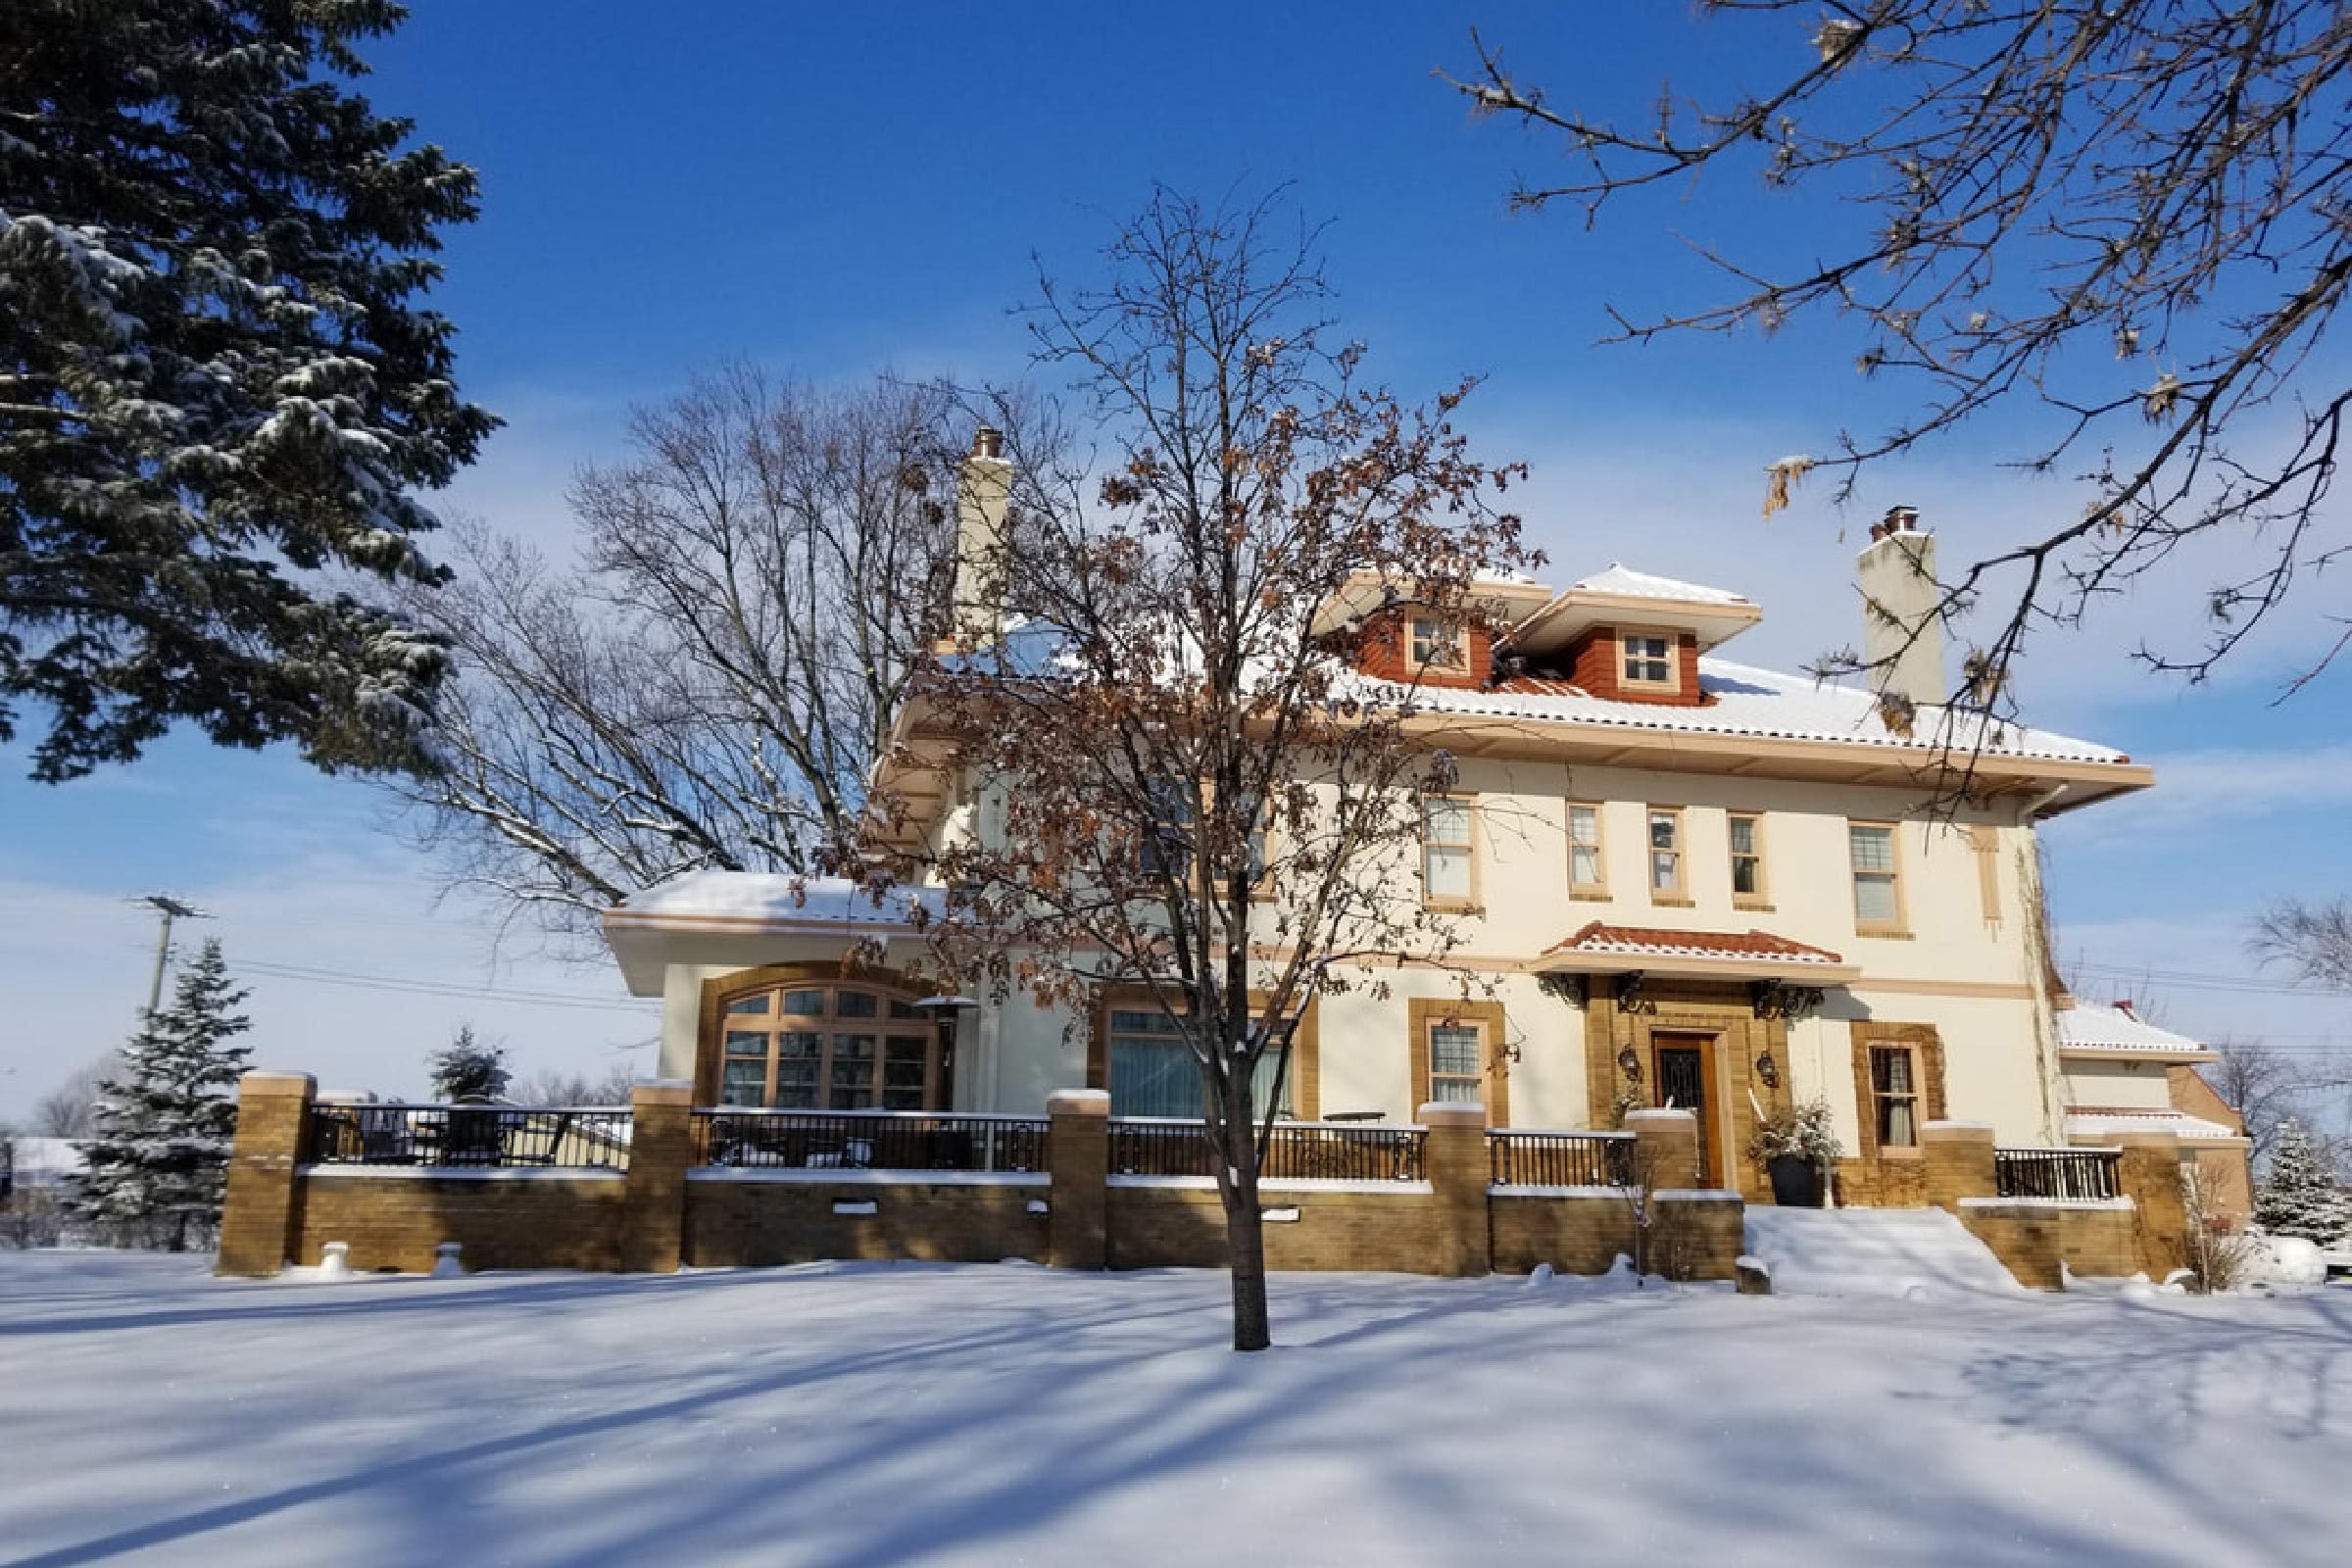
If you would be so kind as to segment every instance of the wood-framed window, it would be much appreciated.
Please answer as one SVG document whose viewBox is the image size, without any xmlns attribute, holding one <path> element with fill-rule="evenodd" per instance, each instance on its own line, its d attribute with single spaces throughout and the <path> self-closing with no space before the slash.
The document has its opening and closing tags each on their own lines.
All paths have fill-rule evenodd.
<svg viewBox="0 0 2352 1568">
<path fill-rule="evenodd" d="M 1618 631 L 1619 682 L 1624 687 L 1662 692 L 1680 692 L 1679 635 L 1671 631 L 1631 628 Z"/>
<path fill-rule="evenodd" d="M 802 981 L 761 986 L 723 998 L 718 1010 L 718 1102 L 726 1105 L 846 1110 L 936 1110 L 942 1085 L 942 1045 L 937 1024 L 906 998 L 870 986 Z"/>
<path fill-rule="evenodd" d="M 1902 934 L 1905 929 L 1904 900 L 1900 880 L 1900 851 L 1895 823 L 1853 822 L 1849 824 L 1849 853 L 1857 932 L 1868 934 Z"/>
<path fill-rule="evenodd" d="M 1483 1103 L 1488 1047 L 1485 1023 L 1479 1019 L 1433 1020 L 1428 1026 L 1429 1074 L 1425 1093 L 1426 1101 L 1450 1103 Z"/>
<path fill-rule="evenodd" d="M 1107 1045 L 1107 1082 L 1113 1115 L 1199 1118 L 1203 1115 L 1200 1069 L 1185 1040 L 1180 1023 L 1155 1004 L 1108 1007 L 1103 1023 Z M 1253 1075 L 1253 1115 L 1264 1116 L 1280 1066 L 1280 1039 L 1270 1043 Z M 1287 1118 L 1296 1100 L 1297 1060 L 1292 1073 L 1284 1076 L 1275 1112 Z"/>
<path fill-rule="evenodd" d="M 1422 797 L 1421 871 L 1425 906 L 1442 908 L 1467 908 L 1475 906 L 1478 890 L 1478 871 L 1476 856 L 1477 806 L 1474 797 L 1454 795 Z"/>
<path fill-rule="evenodd" d="M 1918 1148 L 1923 1075 L 1917 1048 L 1908 1044 L 1869 1046 L 1871 1103 L 1876 1146 L 1881 1151 Z"/>
<path fill-rule="evenodd" d="M 1601 834 L 1603 817 L 1600 804 L 1570 802 L 1567 806 L 1567 841 L 1569 881 L 1572 897 L 1606 898 L 1606 862 Z"/>
<path fill-rule="evenodd" d="M 1408 617 L 1405 626 L 1405 648 L 1407 668 L 1413 671 L 1428 669 L 1451 673 L 1467 673 L 1470 662 L 1469 635 L 1465 626 L 1439 616 L 1416 614 Z"/>
<path fill-rule="evenodd" d="M 1148 791 L 1149 818 L 1136 844 L 1137 869 L 1144 875 L 1167 874 L 1181 881 L 1190 875 L 1194 818 L 1190 794 L 1179 780 L 1167 779 L 1152 784 Z"/>
<path fill-rule="evenodd" d="M 1769 907 L 1769 898 L 1765 859 L 1764 819 L 1760 812 L 1733 811 L 1727 817 L 1728 850 L 1734 906 L 1755 908 Z"/>
<path fill-rule="evenodd" d="M 1484 1103 L 1492 1128 L 1510 1125 L 1506 1018 L 1499 1002 L 1474 1001 L 1457 998 L 1413 998 L 1409 1004 L 1409 1080 L 1417 1102 Z"/>
<path fill-rule="evenodd" d="M 1653 902 L 1683 902 L 1686 896 L 1684 822 L 1680 808 L 1650 807 L 1646 814 L 1648 886 Z"/>
</svg>

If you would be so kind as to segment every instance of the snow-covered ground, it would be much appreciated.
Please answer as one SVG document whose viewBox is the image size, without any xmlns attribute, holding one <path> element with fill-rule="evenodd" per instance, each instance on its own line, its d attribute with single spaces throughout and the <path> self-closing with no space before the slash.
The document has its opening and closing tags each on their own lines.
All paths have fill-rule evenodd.
<svg viewBox="0 0 2352 1568">
<path fill-rule="evenodd" d="M 1278 1351 L 1246 1359 L 1226 1352 L 1225 1279 L 1213 1273 L 1068 1274 L 1022 1266 L 841 1265 L 648 1278 L 541 1274 L 428 1280 L 214 1282 L 193 1259 L 0 1252 L 0 1558 L 19 1564 L 1391 1564 L 1621 1562 L 2342 1564 L 2352 1553 L 2352 1291 L 2258 1299 L 1738 1298 L 1719 1287 L 1635 1292 L 1620 1284 L 1314 1275 L 1277 1281 Z"/>
</svg>

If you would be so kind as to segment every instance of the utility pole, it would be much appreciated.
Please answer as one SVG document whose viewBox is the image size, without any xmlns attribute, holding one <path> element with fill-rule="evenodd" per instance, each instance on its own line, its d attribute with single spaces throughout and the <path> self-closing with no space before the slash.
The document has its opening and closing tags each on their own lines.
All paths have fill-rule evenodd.
<svg viewBox="0 0 2352 1568">
<path fill-rule="evenodd" d="M 209 914 L 185 901 L 164 894 L 150 894 L 128 901 L 135 905 L 152 909 L 160 915 L 161 925 L 145 1017 L 151 1020 L 159 1007 L 164 977 L 169 956 L 172 925 L 175 918 L 210 918 Z"/>
</svg>

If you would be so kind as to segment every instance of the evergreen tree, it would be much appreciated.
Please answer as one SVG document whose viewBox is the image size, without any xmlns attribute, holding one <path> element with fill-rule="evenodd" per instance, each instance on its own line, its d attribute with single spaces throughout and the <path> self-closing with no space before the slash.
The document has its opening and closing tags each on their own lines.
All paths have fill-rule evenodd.
<svg viewBox="0 0 2352 1568">
<path fill-rule="evenodd" d="M 2281 1124 L 2268 1174 L 2256 1195 L 2255 1221 L 2271 1235 L 2302 1238 L 2324 1245 L 2330 1245 L 2352 1228 L 2352 1211 L 2334 1173 L 2298 1120 L 2290 1118 Z"/>
<path fill-rule="evenodd" d="M 78 1145 L 86 1165 L 72 1200 L 78 1215 L 91 1221 L 160 1234 L 172 1251 L 185 1250 L 191 1229 L 217 1226 L 236 1115 L 235 1085 L 249 1058 L 249 1047 L 230 1043 L 251 1025 L 236 1009 L 248 995 L 228 978 L 218 940 L 207 940 L 197 958 L 178 975 L 172 1004 L 149 1017 L 125 1050 L 119 1074 L 103 1083 L 91 1139 Z"/>
<path fill-rule="evenodd" d="M 470 1024 L 460 1028 L 449 1046 L 429 1055 L 427 1064 L 435 1097 L 448 1102 L 480 1102 L 498 1099 L 505 1093 L 511 1078 L 503 1046 L 479 1042 Z"/>
<path fill-rule="evenodd" d="M 431 145 L 405 149 L 411 122 L 378 117 L 348 83 L 367 70 L 354 45 L 395 28 L 405 13 L 389 0 L 12 0 L 0 9 L 0 742 L 25 701 L 49 710 L 48 733 L 31 752 L 33 776 L 54 782 L 131 758 L 177 719 L 196 722 L 218 743 L 250 746 L 291 737 L 320 765 L 416 765 L 417 729 L 447 663 L 442 645 L 399 617 L 318 585 L 320 571 L 355 572 L 388 583 L 436 583 L 444 573 L 416 546 L 435 519 L 408 492 L 448 482 L 497 421 L 455 394 L 450 322 L 415 302 L 437 275 L 438 229 L 475 217 L 476 173 Z"/>
</svg>

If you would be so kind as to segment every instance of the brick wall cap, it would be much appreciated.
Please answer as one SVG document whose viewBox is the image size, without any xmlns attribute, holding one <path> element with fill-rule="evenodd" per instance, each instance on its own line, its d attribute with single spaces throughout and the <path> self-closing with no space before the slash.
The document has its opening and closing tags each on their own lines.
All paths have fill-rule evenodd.
<svg viewBox="0 0 2352 1568">
<path fill-rule="evenodd" d="M 240 1096 L 247 1097 L 311 1095 L 315 1093 L 316 1081 L 314 1075 L 308 1073 L 276 1070 L 252 1070 L 242 1074 L 239 1079 Z"/>
<path fill-rule="evenodd" d="M 1062 1089 L 1048 1095 L 1047 1107 L 1049 1115 L 1058 1116 L 1063 1115 L 1106 1118 L 1110 1111 L 1110 1098 L 1107 1091 L 1095 1089 Z"/>
<path fill-rule="evenodd" d="M 693 1085 L 689 1080 L 666 1079 L 640 1081 L 632 1087 L 631 1105 L 673 1106 L 690 1105 L 693 1101 Z"/>
<path fill-rule="evenodd" d="M 1931 1143 L 1941 1142 L 1959 1142 L 1992 1144 L 1995 1140 L 1994 1128 L 1988 1123 L 1973 1121 L 1942 1120 L 1926 1122 L 1921 1129 L 1923 1141 Z"/>
<path fill-rule="evenodd" d="M 2126 1150 L 2138 1149 L 2178 1150 L 2180 1142 L 2177 1134 L 2167 1129 L 2118 1131 L 2109 1135 L 2107 1141 L 2111 1146 Z"/>
<path fill-rule="evenodd" d="M 1650 1196 L 1659 1202 L 1723 1202 L 1744 1205 L 1743 1195 L 1734 1190 L 1683 1189 L 1662 1189 L 1653 1191 Z"/>
<path fill-rule="evenodd" d="M 1425 1127 L 1485 1127 L 1487 1123 L 1487 1110 L 1483 1102 L 1428 1102 L 1419 1107 L 1416 1119 Z"/>
<path fill-rule="evenodd" d="M 1657 1130 L 1672 1130 L 1678 1128 L 1688 1128 L 1695 1131 L 1695 1112 L 1685 1108 L 1651 1107 L 1628 1111 L 1624 1117 L 1624 1124 L 1628 1130 L 1637 1130 L 1645 1127 Z"/>
</svg>

